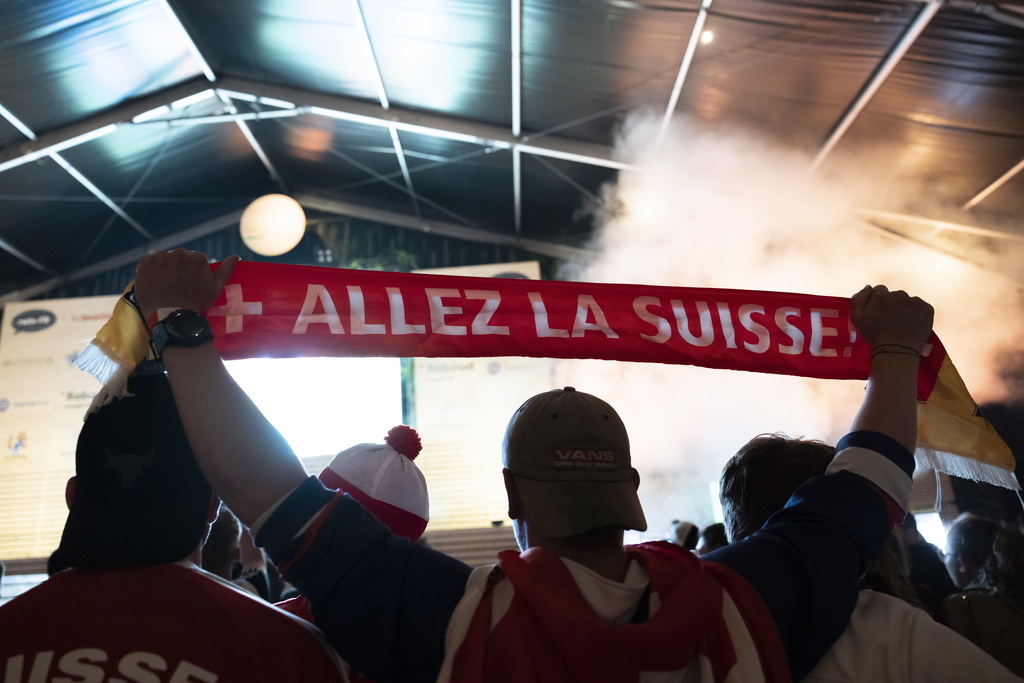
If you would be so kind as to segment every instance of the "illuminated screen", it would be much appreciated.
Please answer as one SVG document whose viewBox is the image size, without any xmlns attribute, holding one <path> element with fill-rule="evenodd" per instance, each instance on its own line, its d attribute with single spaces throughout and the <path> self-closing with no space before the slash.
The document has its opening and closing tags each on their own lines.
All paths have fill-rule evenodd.
<svg viewBox="0 0 1024 683">
<path fill-rule="evenodd" d="M 926 540 L 944 552 L 946 548 L 946 527 L 938 513 L 915 513 L 914 517 L 919 532 Z"/>
<path fill-rule="evenodd" d="M 401 360 L 397 358 L 310 358 L 274 359 L 262 358 L 226 362 L 228 371 L 290 444 L 300 458 L 332 454 L 358 443 L 381 443 L 388 430 L 402 422 Z"/>
</svg>

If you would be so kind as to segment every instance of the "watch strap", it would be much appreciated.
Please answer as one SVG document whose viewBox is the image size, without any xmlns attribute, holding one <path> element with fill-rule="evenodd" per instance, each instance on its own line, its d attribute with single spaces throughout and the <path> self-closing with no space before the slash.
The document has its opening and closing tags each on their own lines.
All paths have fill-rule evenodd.
<svg viewBox="0 0 1024 683">
<path fill-rule="evenodd" d="M 150 313 L 146 318 L 146 323 L 147 329 L 151 330 L 159 322 L 175 311 L 178 310 L 186 310 L 184 309 L 178 309 L 166 307 L 164 308 L 160 308 Z"/>
<path fill-rule="evenodd" d="M 162 319 L 152 326 L 151 331 L 152 344 L 157 358 L 162 357 L 163 351 L 167 344 L 169 336 Z"/>
<path fill-rule="evenodd" d="M 153 347 L 157 357 L 161 357 L 166 346 L 170 345 L 188 347 L 195 347 L 213 340 L 213 334 L 205 318 L 199 312 L 179 308 L 157 322 L 152 328 L 151 332 Z M 187 334 L 178 329 L 180 318 L 187 318 L 198 319 L 202 323 Z"/>
</svg>

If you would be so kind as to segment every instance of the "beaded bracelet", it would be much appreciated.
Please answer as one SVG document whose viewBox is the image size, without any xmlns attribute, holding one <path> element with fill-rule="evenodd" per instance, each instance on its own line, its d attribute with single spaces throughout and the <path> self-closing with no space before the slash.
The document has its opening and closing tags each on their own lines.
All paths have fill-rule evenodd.
<svg viewBox="0 0 1024 683">
<path fill-rule="evenodd" d="M 916 349 L 904 345 L 896 344 L 883 344 L 873 348 L 871 355 L 872 360 L 877 355 L 887 353 L 910 355 L 914 356 L 920 359 L 921 355 Z"/>
</svg>

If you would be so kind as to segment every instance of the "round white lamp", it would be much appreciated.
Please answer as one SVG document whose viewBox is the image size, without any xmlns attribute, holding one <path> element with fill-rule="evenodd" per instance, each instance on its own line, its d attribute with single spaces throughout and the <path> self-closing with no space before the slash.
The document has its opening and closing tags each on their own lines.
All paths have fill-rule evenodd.
<svg viewBox="0 0 1024 683">
<path fill-rule="evenodd" d="M 275 256 L 283 254 L 294 248 L 304 236 L 306 219 L 303 209 L 293 198 L 280 194 L 268 194 L 256 199 L 244 210 L 240 220 L 240 232 L 244 244 L 255 253 L 265 256 Z"/>
</svg>

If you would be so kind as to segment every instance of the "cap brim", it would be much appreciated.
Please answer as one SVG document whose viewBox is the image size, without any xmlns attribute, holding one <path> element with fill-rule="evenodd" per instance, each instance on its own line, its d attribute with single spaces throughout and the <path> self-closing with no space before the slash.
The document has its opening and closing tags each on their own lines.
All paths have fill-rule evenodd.
<svg viewBox="0 0 1024 683">
<path fill-rule="evenodd" d="M 203 538 L 210 498 L 207 493 L 205 507 L 199 497 L 186 498 L 143 508 L 130 508 L 89 503 L 76 498 L 72 504 L 57 552 L 58 557 L 67 567 L 88 567 L 123 564 L 157 564 L 173 562 L 186 558 L 196 549 Z"/>
<path fill-rule="evenodd" d="M 551 538 L 563 538 L 606 527 L 646 531 L 647 524 L 632 477 L 618 482 L 568 481 L 542 481 L 513 475 L 530 525 L 535 527 L 543 534 Z"/>
</svg>

